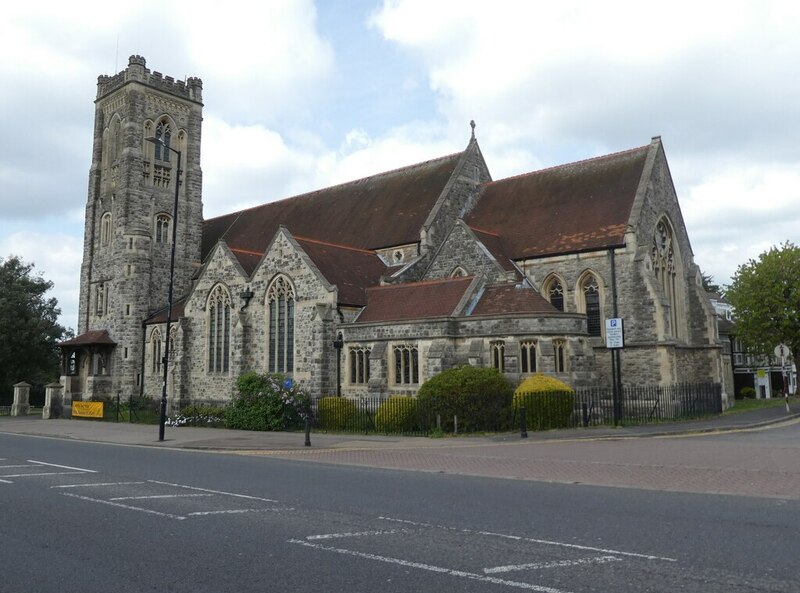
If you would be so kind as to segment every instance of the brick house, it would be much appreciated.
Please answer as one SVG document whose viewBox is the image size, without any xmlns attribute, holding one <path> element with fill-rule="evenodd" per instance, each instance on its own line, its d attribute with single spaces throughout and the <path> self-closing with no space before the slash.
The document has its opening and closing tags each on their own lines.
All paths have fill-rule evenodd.
<svg viewBox="0 0 800 593">
<path fill-rule="evenodd" d="M 203 221 L 200 158 L 202 82 L 194 77 L 182 83 L 147 69 L 144 58 L 133 56 L 123 73 L 98 79 L 93 154 L 87 206 L 78 337 L 62 344 L 66 394 L 76 398 L 161 394 L 166 331 L 166 308 L 172 231 L 176 231 L 175 298 L 171 319 L 168 391 L 170 402 L 229 398 L 236 378 L 246 370 L 286 372 L 316 396 L 342 392 L 345 396 L 411 394 L 429 377 L 458 364 L 496 367 L 514 382 L 535 371 L 550 373 L 575 386 L 606 385 L 611 381 L 611 359 L 604 343 L 605 319 L 623 317 L 626 343 L 620 357 L 623 382 L 649 385 L 696 381 L 725 382 L 714 311 L 701 285 L 660 137 L 627 151 L 493 181 L 473 130 L 464 150 L 447 156 Z M 179 177 L 177 226 L 173 228 L 172 205 Z M 176 150 L 182 154 L 181 172 L 175 167 Z"/>
</svg>

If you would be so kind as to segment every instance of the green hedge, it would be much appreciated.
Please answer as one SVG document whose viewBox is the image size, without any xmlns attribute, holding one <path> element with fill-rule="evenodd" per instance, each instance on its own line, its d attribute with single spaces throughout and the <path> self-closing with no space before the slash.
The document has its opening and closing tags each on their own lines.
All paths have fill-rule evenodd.
<svg viewBox="0 0 800 593">
<path fill-rule="evenodd" d="M 418 430 L 418 408 L 416 399 L 409 396 L 392 396 L 380 405 L 376 413 L 375 420 L 376 429 L 380 432 L 395 433 L 413 432 Z"/>
<path fill-rule="evenodd" d="M 329 396 L 318 399 L 317 408 L 317 420 L 320 428 L 325 430 L 340 431 L 356 430 L 359 426 L 362 414 L 359 411 L 355 402 L 347 398 L 334 396 Z"/>
<path fill-rule="evenodd" d="M 436 417 L 440 415 L 443 430 L 451 433 L 454 429 L 454 416 L 458 419 L 458 432 L 465 432 L 507 430 L 510 426 L 510 409 L 513 390 L 507 380 L 495 368 L 482 368 L 465 365 L 445 371 L 431 378 L 420 387 L 418 397 L 423 419 L 429 429 L 436 428 Z"/>
</svg>

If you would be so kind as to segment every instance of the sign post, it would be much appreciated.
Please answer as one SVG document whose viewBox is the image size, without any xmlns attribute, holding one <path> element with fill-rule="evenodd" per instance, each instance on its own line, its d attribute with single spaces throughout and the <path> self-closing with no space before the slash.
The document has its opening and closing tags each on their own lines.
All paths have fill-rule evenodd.
<svg viewBox="0 0 800 593">
<path fill-rule="evenodd" d="M 611 354 L 612 370 L 612 401 L 614 425 L 618 425 L 621 418 L 621 403 L 620 399 L 621 375 L 619 352 L 624 346 L 624 324 L 622 318 L 611 318 L 605 320 L 606 338 L 606 348 L 610 350 Z"/>
</svg>

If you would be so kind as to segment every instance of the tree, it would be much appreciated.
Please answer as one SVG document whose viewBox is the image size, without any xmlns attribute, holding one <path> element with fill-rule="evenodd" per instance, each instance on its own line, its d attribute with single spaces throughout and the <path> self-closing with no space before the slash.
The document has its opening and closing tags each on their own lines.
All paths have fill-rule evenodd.
<svg viewBox="0 0 800 593">
<path fill-rule="evenodd" d="M 771 354 L 777 344 L 784 344 L 789 348 L 796 367 L 800 370 L 800 248 L 787 241 L 778 247 L 773 247 L 760 255 L 757 261 L 752 259 L 738 268 L 731 285 L 727 288 L 726 295 L 735 310 L 737 335 L 749 349 L 756 353 Z"/>
<path fill-rule="evenodd" d="M 60 312 L 55 298 L 46 298 L 46 293 L 54 286 L 51 282 L 33 274 L 33 264 L 27 264 L 14 255 L 4 260 L 0 258 L 0 343 L 0 396 L 9 398 L 14 384 L 22 380 L 38 385 L 54 380 L 59 376 L 59 357 L 56 343 L 72 334 L 56 322 Z"/>
<path fill-rule="evenodd" d="M 708 292 L 714 293 L 721 294 L 722 290 L 720 286 L 714 282 L 713 276 L 701 271 L 701 277 L 703 289 Z"/>
</svg>

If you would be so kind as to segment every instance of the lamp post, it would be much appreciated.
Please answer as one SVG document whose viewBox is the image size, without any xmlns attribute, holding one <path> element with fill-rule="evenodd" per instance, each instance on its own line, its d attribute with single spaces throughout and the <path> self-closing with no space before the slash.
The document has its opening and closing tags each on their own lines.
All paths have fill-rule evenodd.
<svg viewBox="0 0 800 593">
<path fill-rule="evenodd" d="M 170 330 L 173 301 L 174 272 L 175 264 L 179 192 L 181 173 L 181 163 L 182 153 L 166 144 L 161 138 L 151 137 L 145 140 L 176 154 L 177 158 L 172 224 L 172 231 L 168 291 L 168 303 L 166 325 L 165 352 L 162 359 L 163 367 L 163 377 L 159 421 L 159 441 L 164 441 L 167 401 L 168 366 L 170 349 Z"/>
<path fill-rule="evenodd" d="M 333 341 L 333 345 L 337 352 L 337 397 L 341 397 L 341 351 L 344 345 L 343 336 L 341 332 L 339 332 L 335 340 Z"/>
</svg>

